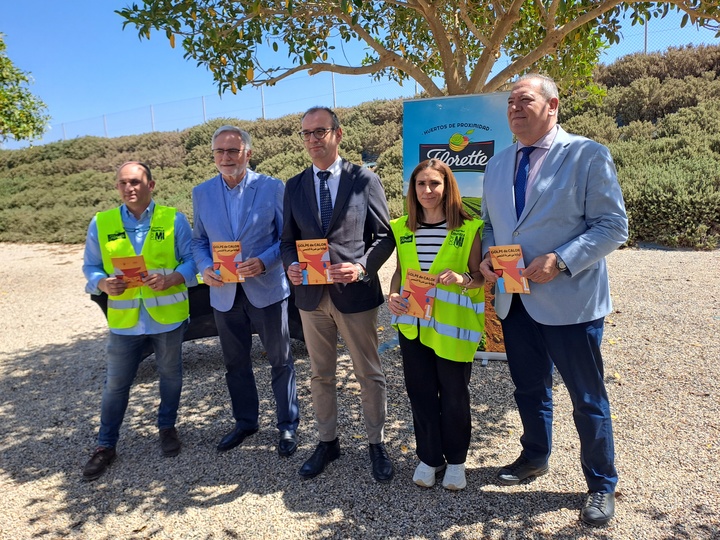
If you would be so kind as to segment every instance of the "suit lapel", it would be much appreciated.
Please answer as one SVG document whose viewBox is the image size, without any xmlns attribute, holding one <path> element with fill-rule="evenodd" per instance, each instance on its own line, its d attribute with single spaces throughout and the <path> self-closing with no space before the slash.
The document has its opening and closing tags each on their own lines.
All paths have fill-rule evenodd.
<svg viewBox="0 0 720 540">
<path fill-rule="evenodd" d="M 251 175 L 250 171 L 247 171 L 246 176 L 242 181 L 246 183 L 241 201 L 238 232 L 236 240 L 243 236 L 244 231 L 253 207 L 254 201 L 257 194 L 257 183 L 253 181 L 256 179 Z"/>
<path fill-rule="evenodd" d="M 569 141 L 563 129 L 559 128 L 554 141 L 549 150 L 536 179 L 531 188 L 528 194 L 525 207 L 518 221 L 522 221 L 551 184 L 567 155 L 569 147 Z"/>
<path fill-rule="evenodd" d="M 217 205 L 213 210 L 211 207 L 211 212 L 218 216 L 225 234 L 224 235 L 225 238 L 233 238 L 233 232 L 225 202 L 226 192 L 225 194 L 226 185 L 221 175 L 217 175 L 212 191 L 212 195 L 208 202 L 213 205 Z"/>
<path fill-rule="evenodd" d="M 320 219 L 318 203 L 314 185 L 314 175 L 313 168 L 311 165 L 305 172 L 303 177 L 301 180 L 302 190 L 309 205 L 309 210 L 313 215 L 319 229 L 322 233 L 322 224 Z"/>
<path fill-rule="evenodd" d="M 328 227 L 329 231 L 342 213 L 353 187 L 355 181 L 355 177 L 351 172 L 351 167 L 349 162 L 344 159 L 343 158 L 341 168 L 341 175 L 337 194 L 333 209 L 332 216 Z"/>
<path fill-rule="evenodd" d="M 493 191 L 498 199 L 498 207 L 513 209 L 513 218 L 514 216 L 514 192 L 513 188 L 515 172 L 514 173 L 517 145 L 516 143 L 499 154 L 497 158 L 500 164 L 500 170 L 494 186 L 487 186 L 487 189 Z M 512 215 L 508 212 L 508 216 Z"/>
</svg>

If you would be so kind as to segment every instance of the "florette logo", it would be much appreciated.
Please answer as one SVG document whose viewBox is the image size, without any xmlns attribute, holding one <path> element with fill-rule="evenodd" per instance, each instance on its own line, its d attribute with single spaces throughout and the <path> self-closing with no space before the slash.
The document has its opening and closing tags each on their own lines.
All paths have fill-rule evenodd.
<svg viewBox="0 0 720 540">
<path fill-rule="evenodd" d="M 412 234 L 410 235 L 405 235 L 400 237 L 400 244 L 402 244 L 411 243 L 413 240 L 413 236 Z"/>
<path fill-rule="evenodd" d="M 150 235 L 152 239 L 159 242 L 164 240 L 165 238 L 165 232 L 163 228 L 161 228 L 153 227 L 150 232 Z"/>
<path fill-rule="evenodd" d="M 456 133 L 450 137 L 448 144 L 419 144 L 419 162 L 428 159 L 438 159 L 447 164 L 453 172 L 463 171 L 468 172 L 485 172 L 486 164 L 494 154 L 494 140 L 478 142 L 470 142 L 468 136 Z"/>
<path fill-rule="evenodd" d="M 109 243 L 110 242 L 120 239 L 126 238 L 126 234 L 123 230 L 122 232 L 112 233 L 107 235 L 107 239 Z"/>
<path fill-rule="evenodd" d="M 449 241 L 449 245 L 456 248 L 460 248 L 464 245 L 465 235 L 464 231 L 456 230 L 451 231 L 451 236 Z"/>
</svg>

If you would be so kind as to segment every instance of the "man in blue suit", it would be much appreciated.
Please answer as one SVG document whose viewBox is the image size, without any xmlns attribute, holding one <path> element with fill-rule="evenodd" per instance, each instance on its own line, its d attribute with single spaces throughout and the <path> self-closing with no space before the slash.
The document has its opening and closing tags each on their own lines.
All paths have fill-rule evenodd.
<svg viewBox="0 0 720 540">
<path fill-rule="evenodd" d="M 248 168 L 252 152 L 250 134 L 233 126 L 221 126 L 212 137 L 212 150 L 216 166 L 220 174 L 193 189 L 194 223 L 192 245 L 194 259 L 205 283 L 210 287 L 210 298 L 226 367 L 226 380 L 231 400 L 235 426 L 218 444 L 217 451 L 225 451 L 240 445 L 244 439 L 258 430 L 259 401 L 251 360 L 252 330 L 254 326 L 266 350 L 271 367 L 272 387 L 277 407 L 277 424 L 280 434 L 277 450 L 281 456 L 291 456 L 297 448 L 296 432 L 299 421 L 294 362 L 291 352 L 287 309 L 290 290 L 281 261 L 279 244 L 283 223 L 282 210 L 284 186 L 280 180 L 256 173 Z M 212 242 L 241 241 L 242 259 L 237 271 L 246 279 L 240 283 L 224 283 L 213 270 Z"/>
<path fill-rule="evenodd" d="M 605 257 L 627 240 L 627 218 L 614 164 L 607 148 L 586 138 L 568 134 L 557 123 L 559 103 L 557 87 L 551 78 L 533 74 L 521 77 L 512 88 L 507 107 L 508 123 L 518 142 L 494 156 L 486 167 L 482 205 L 484 258 L 479 268 L 489 283 L 497 280 L 488 255 L 488 246 L 520 244 L 527 267 L 522 273 L 530 282 L 530 294 L 496 294 L 495 308 L 502 323 L 510 372 L 516 389 L 514 394 L 524 431 L 520 440 L 523 452 L 515 462 L 499 470 L 498 481 L 508 486 L 546 473 L 551 450 L 553 365 L 558 369 L 573 401 L 575 423 L 581 443 L 581 462 L 589 492 L 579 517 L 588 524 L 603 525 L 613 517 L 617 477 L 609 402 L 604 384 L 601 346 L 604 318 L 611 310 L 608 275 Z"/>
</svg>

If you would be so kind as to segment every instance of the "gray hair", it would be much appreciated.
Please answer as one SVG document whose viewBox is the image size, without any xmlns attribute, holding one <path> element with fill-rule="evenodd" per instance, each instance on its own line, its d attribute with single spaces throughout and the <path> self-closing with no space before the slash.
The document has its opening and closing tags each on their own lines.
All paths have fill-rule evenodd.
<svg viewBox="0 0 720 540">
<path fill-rule="evenodd" d="M 522 81 L 529 80 L 540 80 L 540 92 L 543 97 L 548 100 L 555 98 L 559 98 L 558 88 L 554 80 L 548 76 L 536 73 L 530 73 L 520 76 L 515 83 L 516 84 Z"/>
<path fill-rule="evenodd" d="M 217 129 L 214 133 L 212 137 L 212 146 L 214 146 L 215 141 L 217 137 L 221 134 L 225 132 L 230 132 L 237 133 L 241 138 L 243 142 L 245 150 L 252 150 L 251 137 L 249 133 L 237 127 L 229 125 L 223 125 Z"/>
</svg>

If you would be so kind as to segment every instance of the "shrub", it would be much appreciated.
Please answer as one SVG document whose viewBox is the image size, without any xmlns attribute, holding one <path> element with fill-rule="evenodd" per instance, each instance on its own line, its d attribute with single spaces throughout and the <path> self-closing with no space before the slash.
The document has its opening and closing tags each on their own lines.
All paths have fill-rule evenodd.
<svg viewBox="0 0 720 540">
<path fill-rule="evenodd" d="M 612 118 L 598 111 L 592 111 L 572 118 L 563 124 L 564 129 L 569 132 L 578 134 L 593 139 L 606 145 L 619 139 L 620 133 L 618 126 Z"/>
</svg>

